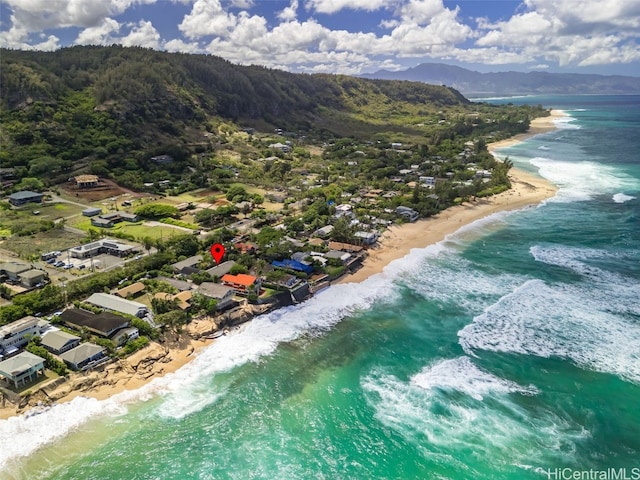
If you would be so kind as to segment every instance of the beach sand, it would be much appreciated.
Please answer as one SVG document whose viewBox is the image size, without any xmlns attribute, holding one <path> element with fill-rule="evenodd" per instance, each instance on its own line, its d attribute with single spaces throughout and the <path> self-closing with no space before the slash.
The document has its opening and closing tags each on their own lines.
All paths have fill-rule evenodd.
<svg viewBox="0 0 640 480">
<path fill-rule="evenodd" d="M 361 268 L 353 274 L 345 276 L 335 283 L 361 282 L 370 276 L 381 272 L 391 261 L 404 257 L 414 248 L 423 248 L 441 241 L 449 234 L 472 222 L 497 212 L 517 209 L 536 204 L 554 195 L 557 189 L 554 185 L 543 179 L 514 168 L 509 172 L 513 188 L 501 194 L 452 207 L 430 218 L 391 227 L 383 234 L 377 247 L 371 249 Z M 205 337 L 216 328 L 211 318 L 191 321 L 186 333 L 165 344 L 153 343 L 125 359 L 116 361 L 97 371 L 71 374 L 70 379 L 55 388 L 46 388 L 46 394 L 36 393 L 30 403 L 40 402 L 46 404 L 67 402 L 78 396 L 90 397 L 102 400 L 124 391 L 138 389 L 155 378 L 175 371 L 186 364 L 197 355 L 198 351 L 215 341 Z M 513 145 L 531 136 L 555 129 L 554 119 L 564 115 L 562 111 L 552 111 L 551 116 L 532 120 L 529 132 L 505 140 L 489 144 L 488 148 L 491 153 L 497 148 Z M 5 407 L 0 407 L 0 420 L 24 413 L 31 408 L 27 404 L 20 409 L 6 401 Z"/>
</svg>

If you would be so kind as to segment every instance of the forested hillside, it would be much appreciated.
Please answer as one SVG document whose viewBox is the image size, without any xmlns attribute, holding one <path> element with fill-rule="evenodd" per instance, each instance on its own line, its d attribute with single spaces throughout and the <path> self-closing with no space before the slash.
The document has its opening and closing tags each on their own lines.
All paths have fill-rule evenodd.
<svg viewBox="0 0 640 480">
<path fill-rule="evenodd" d="M 366 139 L 376 132 L 395 131 L 443 139 L 471 128 L 466 116 L 475 109 L 458 91 L 444 87 L 412 82 L 362 79 L 346 76 L 294 74 L 255 66 L 239 66 L 213 56 L 161 52 L 139 48 L 89 46 L 67 48 L 52 52 L 0 51 L 1 99 L 1 134 L 0 167 L 15 167 L 17 178 L 40 178 L 51 184 L 65 181 L 69 175 L 84 171 L 108 177 L 132 186 L 141 183 L 141 178 L 127 177 L 127 172 L 158 172 L 157 178 L 184 173 L 193 154 L 211 151 L 212 144 L 227 141 L 216 137 L 222 124 L 231 128 L 254 127 L 263 132 L 271 132 L 275 129 L 318 140 L 352 136 Z M 500 120 L 486 128 L 507 128 L 526 129 L 532 111 L 514 109 L 500 112 Z M 150 163 L 150 157 L 169 153 L 176 161 L 167 166 Z M 425 131 L 424 122 L 429 117 L 434 127 Z M 443 120 L 457 116 L 454 126 Z"/>
</svg>

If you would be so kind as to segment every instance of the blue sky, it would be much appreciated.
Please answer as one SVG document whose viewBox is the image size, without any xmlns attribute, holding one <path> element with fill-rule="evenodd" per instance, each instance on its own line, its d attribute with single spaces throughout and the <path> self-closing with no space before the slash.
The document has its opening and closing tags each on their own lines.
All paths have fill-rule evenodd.
<svg viewBox="0 0 640 480">
<path fill-rule="evenodd" d="M 383 69 L 400 70 L 425 62 L 444 62 L 486 72 L 513 70 L 640 75 L 640 0 L 298 0 L 0 0 L 0 46 L 17 49 L 53 50 L 72 45 L 102 44 L 138 45 L 158 50 L 213 54 L 241 64 L 257 64 L 299 72 L 317 72 L 359 74 Z"/>
</svg>

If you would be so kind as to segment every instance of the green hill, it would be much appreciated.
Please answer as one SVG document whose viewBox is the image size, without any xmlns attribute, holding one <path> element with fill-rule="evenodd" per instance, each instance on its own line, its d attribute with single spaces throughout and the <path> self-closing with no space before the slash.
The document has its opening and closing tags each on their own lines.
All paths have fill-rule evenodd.
<svg viewBox="0 0 640 480">
<path fill-rule="evenodd" d="M 18 178 L 35 177 L 54 183 L 65 181 L 70 174 L 86 171 L 122 180 L 128 172 L 161 170 L 159 176 L 183 173 L 192 154 L 209 152 L 222 124 L 231 128 L 252 127 L 264 132 L 273 132 L 276 128 L 318 140 L 350 136 L 368 138 L 379 132 L 394 132 L 421 137 L 434 133 L 414 126 L 429 117 L 433 119 L 465 115 L 476 108 L 455 89 L 413 82 L 362 79 L 348 76 L 295 74 L 253 66 L 235 65 L 215 56 L 169 53 L 137 48 L 88 46 L 67 48 L 52 52 L 33 52 L 0 50 L 0 107 L 1 134 L 0 167 L 16 167 Z M 160 167 L 148 161 L 153 155 L 170 154 L 177 160 L 170 165 Z M 510 125 L 519 119 L 526 128 L 531 112 L 514 109 L 509 115 Z"/>
</svg>

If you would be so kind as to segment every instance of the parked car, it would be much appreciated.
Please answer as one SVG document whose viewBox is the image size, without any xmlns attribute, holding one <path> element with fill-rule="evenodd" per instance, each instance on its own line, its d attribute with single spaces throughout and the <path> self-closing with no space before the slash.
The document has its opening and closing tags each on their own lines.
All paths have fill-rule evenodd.
<svg viewBox="0 0 640 480">
<path fill-rule="evenodd" d="M 66 263 L 62 261 L 58 261 L 53 265 L 56 267 L 63 267 L 65 264 Z"/>
<path fill-rule="evenodd" d="M 66 265 L 62 268 L 66 269 L 70 269 L 74 267 L 74 264 L 70 264 L 72 263 Z"/>
<path fill-rule="evenodd" d="M 47 260 L 47 264 L 52 264 L 56 263 L 57 260 L 54 258 L 50 258 L 52 259 Z"/>
</svg>

